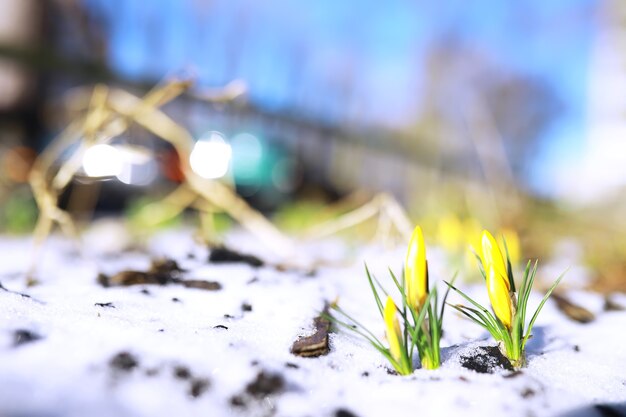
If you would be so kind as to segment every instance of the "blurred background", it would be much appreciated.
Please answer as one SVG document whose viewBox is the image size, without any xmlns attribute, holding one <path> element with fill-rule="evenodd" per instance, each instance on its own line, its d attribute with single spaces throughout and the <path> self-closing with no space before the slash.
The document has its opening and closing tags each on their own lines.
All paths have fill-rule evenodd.
<svg viewBox="0 0 626 417">
<path fill-rule="evenodd" d="M 436 235 L 450 218 L 518 231 L 527 257 L 555 252 L 563 240 L 571 239 L 604 282 L 622 282 L 626 269 L 625 219 L 626 151 L 626 7 L 620 0 L 571 0 L 504 2 L 493 0 L 433 2 L 427 1 L 298 1 L 167 0 L 0 0 L 0 227 L 4 232 L 31 231 L 37 210 L 26 182 L 33 159 L 75 115 L 72 104 L 78 87 L 102 82 L 140 95 L 168 77 L 192 76 L 196 82 L 190 92 L 164 107 L 167 114 L 190 131 L 197 140 L 220 145 L 208 158 L 209 176 L 231 182 L 241 196 L 285 228 L 307 223 L 317 210 L 358 190 L 369 196 L 385 191 L 396 197 L 415 220 L 423 221 Z M 80 199 L 62 195 L 62 203 L 76 213 L 131 212 L 144 199 L 157 199 L 181 181 L 175 151 L 143 130 L 133 127 L 119 141 L 149 148 L 150 154 L 129 164 L 115 177 L 99 183 L 97 196 L 83 190 Z M 230 103 L 210 104 L 201 95 L 234 81 L 247 87 L 245 95 Z M 90 188 L 89 183 L 75 181 L 70 188 Z M 99 170 L 84 160 L 84 172 Z M 101 154 L 91 160 L 107 160 Z"/>
</svg>

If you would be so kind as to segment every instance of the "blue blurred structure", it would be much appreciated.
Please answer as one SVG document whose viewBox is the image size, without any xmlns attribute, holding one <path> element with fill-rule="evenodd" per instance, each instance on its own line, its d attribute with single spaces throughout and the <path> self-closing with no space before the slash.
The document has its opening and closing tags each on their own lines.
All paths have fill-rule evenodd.
<svg viewBox="0 0 626 417">
<path fill-rule="evenodd" d="M 423 174 L 418 166 L 481 181 L 506 180 L 508 185 L 519 182 L 541 193 L 552 193 L 554 166 L 581 153 L 588 136 L 590 80 L 599 77 L 590 73 L 598 29 L 605 22 L 597 16 L 611 12 L 605 1 L 571 0 L 504 2 L 492 0 L 430 2 L 401 0 L 386 2 L 362 0 L 300 2 L 284 0 L 253 1 L 203 0 L 74 0 L 55 2 L 7 0 L 12 7 L 27 4 L 43 17 L 38 46 L 20 50 L 4 44 L 0 32 L 0 56 L 16 59 L 37 74 L 40 86 L 28 114 L 44 125 L 42 114 L 56 108 L 47 104 L 73 86 L 98 80 L 138 90 L 183 71 L 196 76 L 198 91 L 240 79 L 249 86 L 246 105 L 207 106 L 191 94 L 167 110 L 198 137 L 217 129 L 229 138 L 245 133 L 253 133 L 269 148 L 290 153 L 293 161 L 303 162 L 306 179 L 329 183 L 344 191 L 360 187 L 390 191 L 403 198 Z M 235 155 L 239 184 L 250 182 Z M 45 120 L 63 120 L 58 113 L 46 115 Z M 61 128 L 47 124 L 48 133 Z"/>
<path fill-rule="evenodd" d="M 503 2 L 494 0 L 433 2 L 425 1 L 401 1 L 383 2 L 366 0 L 301 2 L 276 0 L 266 1 L 218 1 L 180 0 L 128 1 L 84 0 L 92 16 L 105 27 L 110 64 L 113 70 L 132 80 L 157 79 L 182 69 L 194 68 L 202 85 L 221 85 L 237 77 L 247 80 L 251 102 L 273 111 L 305 114 L 310 118 L 334 124 L 381 125 L 398 129 L 410 127 L 429 104 L 427 93 L 433 75 L 427 73 L 428 58 L 449 46 L 467 54 L 468 61 L 483 59 L 485 63 L 455 61 L 454 71 L 461 81 L 474 82 L 472 76 L 463 76 L 464 71 L 488 71 L 488 76 L 521 76 L 540 81 L 560 104 L 558 117 L 549 116 L 535 138 L 525 138 L 529 143 L 535 140 L 541 145 L 533 151 L 533 162 L 525 166 L 523 176 L 539 189 L 553 159 L 580 148 L 584 132 L 588 72 L 596 2 L 588 0 Z M 462 83 L 439 98 L 452 107 L 466 105 Z"/>
<path fill-rule="evenodd" d="M 594 2 L 589 0 L 504 2 L 489 0 L 466 2 L 393 1 L 383 2 L 369 0 L 300 2 L 279 0 L 263 1 L 214 1 L 180 0 L 128 1 L 85 0 L 91 11 L 106 26 L 110 64 L 123 75 L 134 79 L 157 78 L 190 66 L 197 70 L 200 81 L 208 85 L 224 84 L 234 78 L 242 78 L 249 82 L 251 98 L 267 107 L 288 109 L 296 106 L 325 118 L 339 119 L 357 111 L 366 119 L 388 124 L 410 123 L 420 105 L 420 93 L 423 89 L 425 60 L 430 48 L 441 39 L 454 38 L 467 47 L 478 49 L 493 60 L 503 71 L 517 71 L 546 79 L 565 101 L 572 104 L 572 112 L 580 112 L 584 98 L 593 22 L 588 16 L 594 12 Z"/>
</svg>

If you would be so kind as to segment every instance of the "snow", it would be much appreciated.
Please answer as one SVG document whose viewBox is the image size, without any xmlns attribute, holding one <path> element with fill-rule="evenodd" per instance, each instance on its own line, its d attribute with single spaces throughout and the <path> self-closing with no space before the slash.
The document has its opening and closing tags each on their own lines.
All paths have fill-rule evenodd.
<svg viewBox="0 0 626 417">
<path fill-rule="evenodd" d="M 162 233 L 150 241 L 147 252 L 106 253 L 107 245 L 92 245 L 84 256 L 77 255 L 72 244 L 56 236 L 49 241 L 39 265 L 41 285 L 26 289 L 23 273 L 29 266 L 31 242 L 25 238 L 0 237 L 0 283 L 9 290 L 27 293 L 31 298 L 0 290 L 0 416 L 169 416 L 173 415 L 248 416 L 334 416 L 341 409 L 359 416 L 406 415 L 523 416 L 602 415 L 594 406 L 603 403 L 624 411 L 626 397 L 626 312 L 604 312 L 602 296 L 582 290 L 569 290 L 568 296 L 598 315 L 594 323 L 580 324 L 567 319 L 551 301 L 546 304 L 528 346 L 528 366 L 519 374 L 503 370 L 492 374 L 480 374 L 462 367 L 459 358 L 483 346 L 495 345 L 484 330 L 448 309 L 444 323 L 443 367 L 435 371 L 417 370 L 407 378 L 389 374 L 384 358 L 364 340 L 343 330 L 331 334 L 331 353 L 318 358 L 299 358 L 288 351 L 294 339 L 312 332 L 312 321 L 327 300 L 339 299 L 341 306 L 382 338 L 382 327 L 363 271 L 363 261 L 390 290 L 387 267 L 400 271 L 404 248 L 386 251 L 371 245 L 351 254 L 345 245 L 333 240 L 302 247 L 303 252 L 330 254 L 330 261 L 312 276 L 300 270 L 281 271 L 271 266 L 255 268 L 242 264 L 211 264 L 206 261 L 208 250 L 195 244 L 188 229 Z M 223 287 L 219 292 L 191 289 L 176 285 L 103 288 L 95 282 L 99 271 L 110 274 L 128 268 L 146 269 L 154 256 L 173 256 L 185 270 L 183 278 L 219 281 Z M 245 391 L 260 372 L 283 375 L 284 387 L 273 394 L 256 398 Z M 243 233 L 230 233 L 228 243 L 239 250 L 253 251 L 266 260 L 272 256 Z M 136 367 L 126 370 L 112 367 L 110 361 L 121 352 L 129 352 L 138 362 Z M 26 329 L 42 338 L 15 346 L 14 331 Z M 469 294 L 484 302 L 488 301 L 481 284 L 461 282 Z M 195 397 L 191 393 L 192 384 L 208 380 L 208 388 Z M 445 268 L 432 267 L 431 279 L 447 279 Z M 187 367 L 192 376 L 186 379 L 174 375 L 177 367 Z M 539 303 L 541 296 L 536 292 L 531 299 L 531 310 Z M 245 407 L 232 405 L 233 396 L 244 400 Z M 432 265 L 444 258 L 433 249 Z M 253 311 L 242 311 L 243 303 L 251 304 Z M 113 303 L 113 307 L 96 307 L 96 303 Z M 352 254 L 352 262 L 338 262 Z M 623 303 L 624 294 L 614 298 Z"/>
</svg>

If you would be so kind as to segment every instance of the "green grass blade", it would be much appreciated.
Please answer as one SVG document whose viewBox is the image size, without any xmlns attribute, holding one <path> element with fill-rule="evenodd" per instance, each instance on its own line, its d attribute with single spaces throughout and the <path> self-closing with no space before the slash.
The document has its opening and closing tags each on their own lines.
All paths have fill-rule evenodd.
<svg viewBox="0 0 626 417">
<path fill-rule="evenodd" d="M 379 289 L 385 296 L 389 296 L 389 294 L 382 284 L 380 282 L 376 277 L 375 275 L 372 275 L 373 282 L 377 285 Z"/>
<path fill-rule="evenodd" d="M 372 277 L 368 268 L 367 264 L 365 264 L 366 276 L 367 274 L 368 281 L 376 302 L 377 306 L 382 319 L 383 318 L 384 320 L 384 308 L 373 282 Z"/>
<path fill-rule="evenodd" d="M 565 271 L 557 278 L 557 279 L 546 293 L 543 298 L 541 302 L 535 311 L 528 326 L 526 334 L 523 339 L 522 344 L 522 348 L 524 347 L 527 341 L 530 336 L 532 328 L 540 312 L 544 305 L 564 276 L 568 272 L 569 268 Z"/>
<path fill-rule="evenodd" d="M 414 323 L 414 327 L 417 328 L 421 326 L 425 317 L 428 309 L 423 307 L 430 305 L 433 296 L 436 296 L 436 291 L 434 292 L 429 292 L 429 293 L 425 301 L 424 305 L 420 311 L 415 322 Z"/>
<path fill-rule="evenodd" d="M 479 254 L 475 251 L 473 247 L 472 246 L 471 250 L 477 260 L 479 268 L 480 271 L 484 279 L 486 280 L 486 271 L 485 271 L 482 263 L 482 259 Z"/>
<path fill-rule="evenodd" d="M 336 311 L 341 314 L 368 334 L 374 339 L 377 340 L 379 339 L 369 330 L 359 322 L 349 315 L 344 311 L 337 306 L 335 306 L 331 308 L 335 311 Z"/>
<path fill-rule="evenodd" d="M 443 281 L 454 290 L 465 299 L 477 308 L 485 313 L 490 314 L 488 310 L 484 307 L 475 301 L 470 297 L 462 291 L 446 281 Z"/>
<path fill-rule="evenodd" d="M 442 326 L 445 307 L 447 303 L 447 299 L 451 288 L 452 287 L 448 286 L 444 294 L 444 296 L 442 300 L 441 308 L 438 318 L 437 316 L 438 325 L 440 329 L 440 333 L 441 332 Z M 454 275 L 451 280 L 451 281 L 452 286 L 455 282 L 458 276 L 458 270 Z"/>
<path fill-rule="evenodd" d="M 498 319 L 490 312 L 484 307 L 475 301 L 470 297 L 462 291 L 455 287 L 451 284 L 445 281 L 443 281 L 447 284 L 464 298 L 473 305 L 479 310 L 486 316 L 485 321 L 490 324 L 494 328 L 499 329 L 502 325 Z M 469 308 L 468 306 L 464 308 Z"/>
<path fill-rule="evenodd" d="M 464 310 L 471 312 L 478 317 L 484 322 L 487 329 L 496 339 L 501 338 L 503 333 L 506 333 L 506 331 L 500 323 L 492 314 L 488 312 L 485 314 L 478 310 L 466 306 L 462 306 Z"/>
<path fill-rule="evenodd" d="M 392 278 L 397 288 L 401 295 L 403 308 L 401 314 L 405 322 L 407 321 L 406 308 L 408 304 L 407 298 L 405 293 L 404 280 L 403 278 L 402 282 L 402 286 L 391 269 L 389 267 L 389 271 Z"/>
<path fill-rule="evenodd" d="M 429 304 L 429 318 L 432 317 L 430 328 L 431 334 L 431 344 L 428 350 L 433 359 L 440 361 L 439 354 L 441 334 L 441 330 L 438 324 L 437 316 L 433 317 L 437 309 L 436 301 L 437 297 L 435 293 L 435 301 L 434 306 Z M 436 294 L 436 287 L 434 291 Z"/>
<path fill-rule="evenodd" d="M 469 309 L 467 307 L 460 305 L 456 305 L 450 304 L 450 307 L 456 310 L 474 322 L 487 330 L 491 333 L 490 327 L 489 325 L 479 318 L 474 316 L 468 311 L 465 309 Z"/>
<path fill-rule="evenodd" d="M 532 263 L 530 259 L 528 261 L 523 274 L 523 277 L 519 293 L 520 295 L 520 301 L 522 300 L 528 290 L 529 290 L 528 285 L 528 279 Z"/>
<path fill-rule="evenodd" d="M 402 285 L 396 277 L 391 268 L 388 268 L 388 269 L 393 281 L 397 288 L 401 293 L 404 293 L 405 288 L 404 287 L 404 280 L 403 278 Z"/>
<path fill-rule="evenodd" d="M 359 329 L 356 325 L 352 325 L 327 314 L 330 321 L 341 326 L 348 330 L 357 334 L 369 341 L 371 344 L 380 349 L 386 349 L 380 340 L 374 336 L 370 336 L 365 333 Z"/>
<path fill-rule="evenodd" d="M 520 294 L 520 300 L 518 300 L 518 308 L 520 312 L 520 318 L 522 326 L 522 331 L 526 323 L 526 316 L 528 301 L 532 292 L 532 290 L 538 266 L 538 260 L 533 265 L 531 269 L 530 264 L 530 260 L 526 267 L 523 283 L 523 290 Z"/>
<path fill-rule="evenodd" d="M 502 235 L 502 238 L 504 245 L 506 257 L 507 271 L 508 279 L 510 284 L 510 288 L 512 292 L 516 292 L 516 289 L 513 274 L 512 266 L 510 261 L 510 257 L 507 244 L 504 235 Z"/>
</svg>

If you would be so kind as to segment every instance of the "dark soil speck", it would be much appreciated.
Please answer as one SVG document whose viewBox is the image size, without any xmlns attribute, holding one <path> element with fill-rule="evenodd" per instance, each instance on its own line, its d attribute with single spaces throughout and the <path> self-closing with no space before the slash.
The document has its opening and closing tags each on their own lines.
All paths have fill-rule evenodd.
<svg viewBox="0 0 626 417">
<path fill-rule="evenodd" d="M 336 417 L 357 417 L 357 415 L 350 411 L 342 408 L 337 410 L 336 411 L 334 415 Z"/>
<path fill-rule="evenodd" d="M 623 405 L 615 404 L 608 405 L 606 404 L 598 404 L 594 406 L 593 405 L 593 409 L 599 413 L 601 417 L 622 417 L 626 416 L 626 409 Z"/>
<path fill-rule="evenodd" d="M 104 303 L 95 303 L 94 305 L 98 307 L 109 308 L 116 308 L 114 304 L 111 302 L 108 302 Z"/>
<path fill-rule="evenodd" d="M 225 247 L 216 247 L 211 250 L 209 257 L 209 262 L 216 263 L 244 263 L 249 265 L 253 267 L 259 267 L 264 265 L 263 261 L 253 255 L 245 254 L 229 249 Z"/>
<path fill-rule="evenodd" d="M 236 395 L 232 397 L 231 396 L 230 402 L 231 406 L 241 408 L 243 408 L 247 406 L 245 398 L 240 395 Z"/>
<path fill-rule="evenodd" d="M 614 300 L 608 295 L 605 298 L 604 311 L 624 311 L 626 310 L 626 306 L 623 305 L 618 303 Z"/>
<path fill-rule="evenodd" d="M 118 371 L 130 372 L 137 367 L 139 363 L 135 356 L 128 352 L 120 352 L 113 357 L 109 362 L 110 367 Z"/>
<path fill-rule="evenodd" d="M 97 277 L 97 282 L 102 286 L 106 288 L 110 286 L 110 278 L 108 275 L 101 273 L 99 273 Z"/>
<path fill-rule="evenodd" d="M 185 366 L 180 365 L 175 367 L 174 368 L 173 373 L 176 378 L 185 380 L 191 378 L 191 373 L 189 369 Z"/>
<path fill-rule="evenodd" d="M 258 398 L 262 398 L 266 396 L 279 393 L 283 391 L 285 387 L 285 381 L 282 375 L 277 373 L 270 373 L 263 371 L 257 375 L 256 379 L 246 386 L 246 392 L 252 396 Z"/>
<path fill-rule="evenodd" d="M 207 391 L 209 387 L 209 381 L 204 378 L 193 378 L 191 382 L 189 393 L 192 397 L 197 398 L 199 397 Z"/>
<path fill-rule="evenodd" d="M 17 347 L 26 344 L 40 340 L 43 337 L 38 334 L 29 330 L 22 329 L 18 329 L 13 332 L 13 344 L 12 342 L 13 347 Z"/>
<path fill-rule="evenodd" d="M 520 392 L 521 397 L 525 398 L 525 399 L 533 397 L 536 394 L 534 390 L 530 388 L 526 388 L 524 389 L 523 389 L 521 393 Z"/>
<path fill-rule="evenodd" d="M 460 357 L 461 366 L 479 373 L 493 373 L 498 369 L 502 369 L 512 371 L 514 370 L 511 364 L 507 358 L 503 356 L 497 346 L 482 346 L 477 348 L 469 354 Z"/>
</svg>

